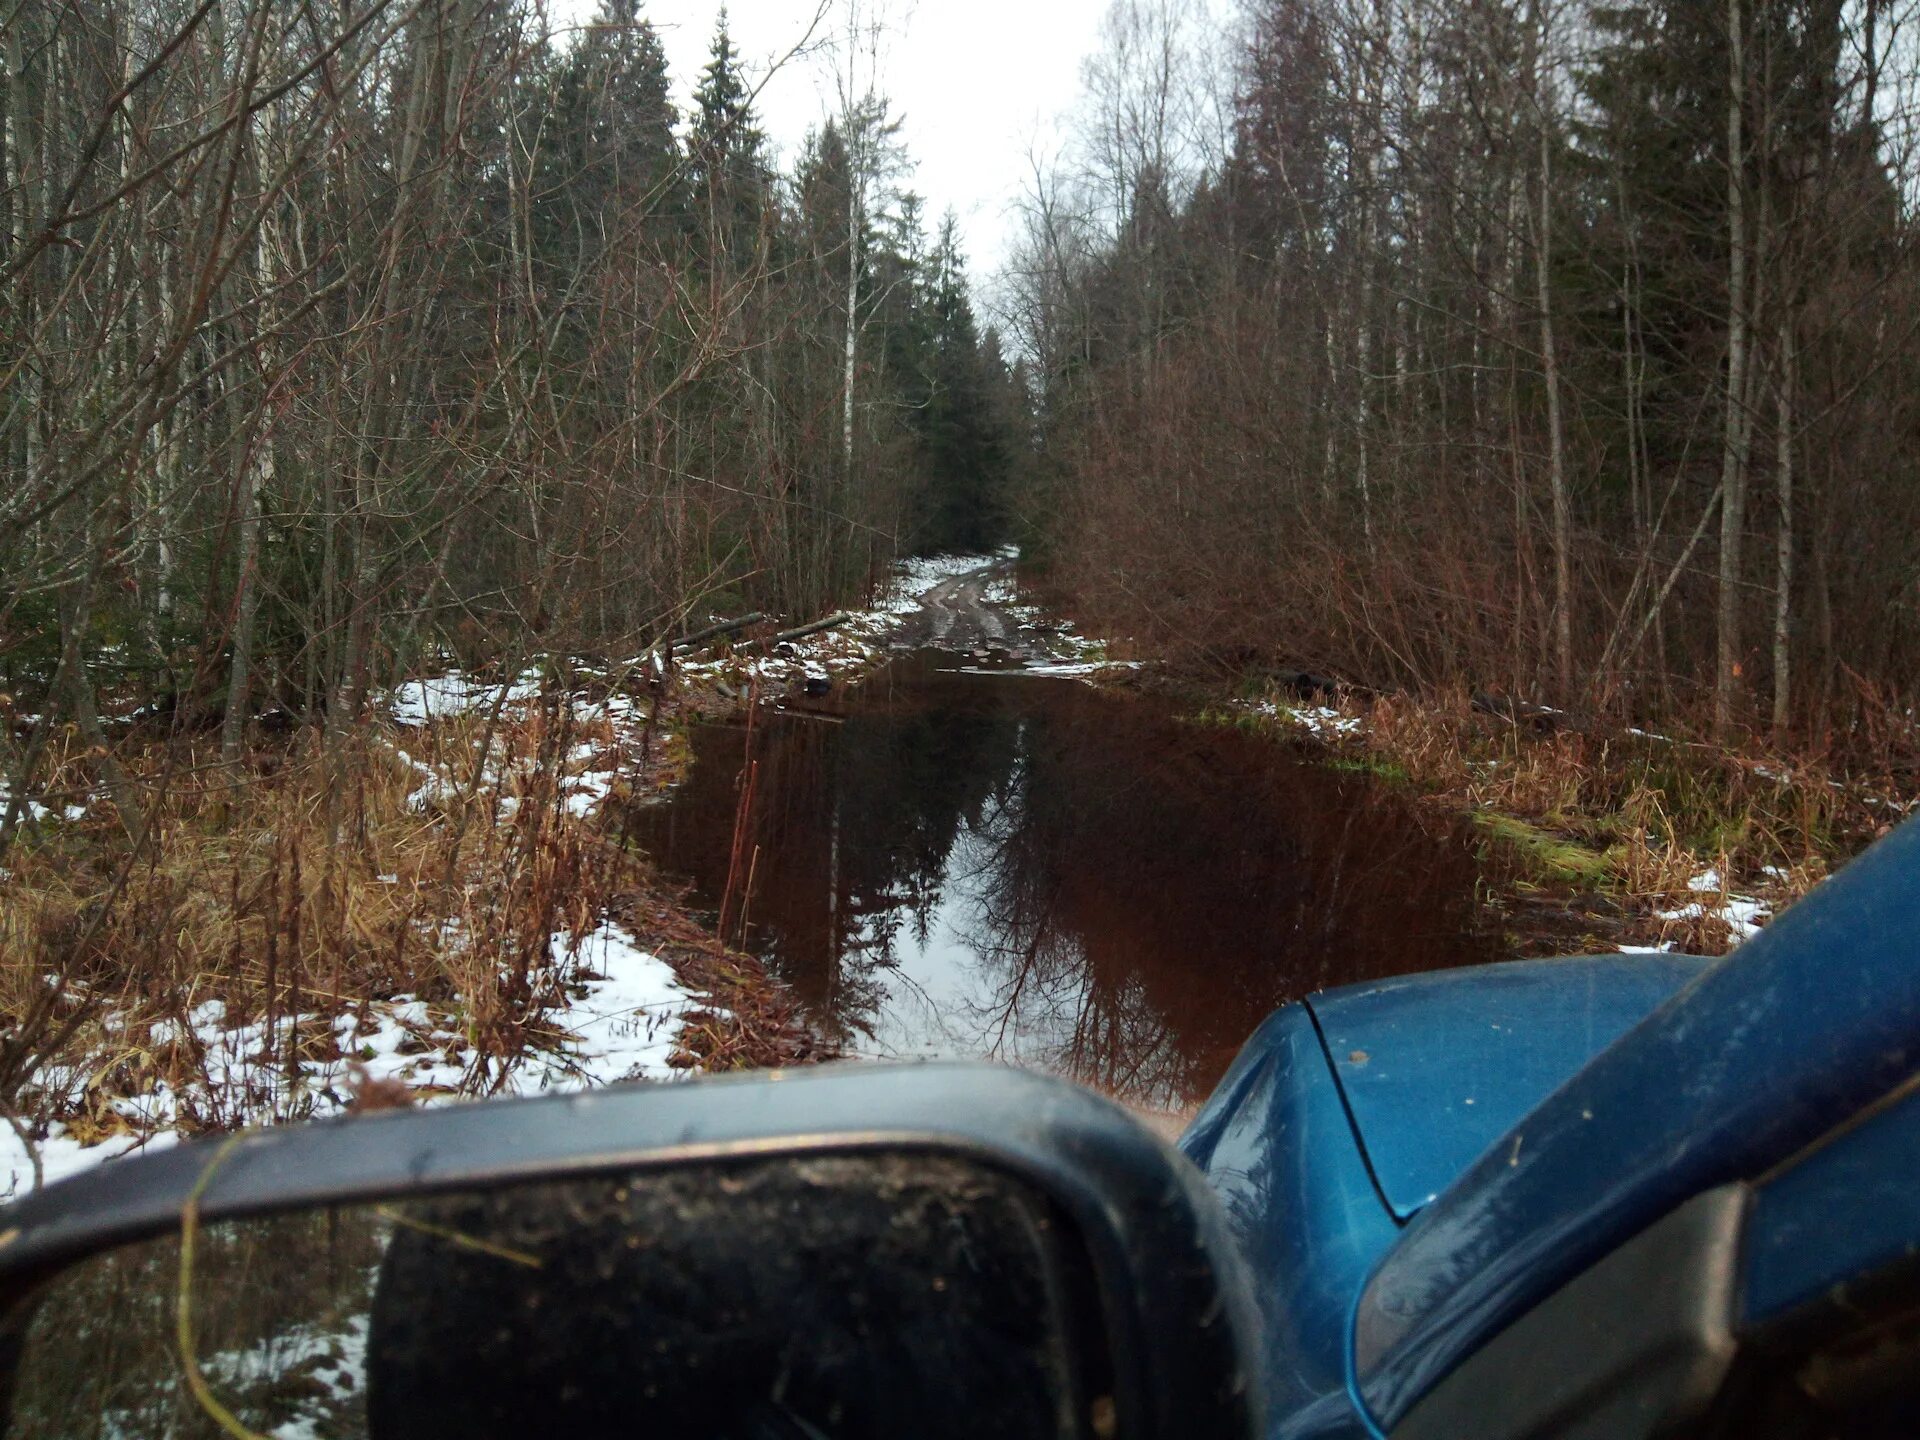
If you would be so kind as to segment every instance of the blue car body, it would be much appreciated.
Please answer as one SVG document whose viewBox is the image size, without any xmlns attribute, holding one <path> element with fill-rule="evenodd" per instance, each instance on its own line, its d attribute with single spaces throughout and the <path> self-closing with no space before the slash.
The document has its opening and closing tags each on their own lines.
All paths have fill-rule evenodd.
<svg viewBox="0 0 1920 1440">
<path fill-rule="evenodd" d="M 1907 1098 L 1920 1052 L 1920 826 L 1906 825 L 1722 961 L 1626 955 L 1500 965 L 1327 991 L 1274 1014 L 1253 1037 L 1180 1143 L 1221 1196 L 1264 1314 L 1263 1348 L 1276 1437 L 1388 1434 L 1456 1369 L 1545 1299 L 1664 1217 L 1719 1186 L 1740 1186 L 1737 1301 L 1742 1334 L 1766 1332 L 1920 1253 L 1920 1097 Z"/>
<path fill-rule="evenodd" d="M 1274 1014 L 1254 1035 L 1180 1143 L 1220 1195 L 1255 1276 L 1273 1365 L 1267 1377 L 1276 1412 L 1308 1425 L 1343 1418 L 1348 1323 L 1358 1289 L 1410 1220 L 1576 1069 L 1681 988 L 1708 962 L 1689 957 L 1612 956 L 1525 962 L 1415 976 L 1323 992 Z"/>
</svg>

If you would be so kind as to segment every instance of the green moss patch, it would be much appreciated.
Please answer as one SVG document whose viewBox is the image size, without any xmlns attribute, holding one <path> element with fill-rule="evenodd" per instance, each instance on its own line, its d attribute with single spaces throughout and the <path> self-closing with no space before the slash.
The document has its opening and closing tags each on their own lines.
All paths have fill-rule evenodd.
<svg viewBox="0 0 1920 1440">
<path fill-rule="evenodd" d="M 1495 844 L 1505 847 L 1522 862 L 1525 873 L 1544 881 L 1594 886 L 1605 883 L 1612 875 L 1611 852 L 1598 852 L 1556 833 L 1513 816 L 1491 811 L 1474 811 L 1471 820 Z"/>
</svg>

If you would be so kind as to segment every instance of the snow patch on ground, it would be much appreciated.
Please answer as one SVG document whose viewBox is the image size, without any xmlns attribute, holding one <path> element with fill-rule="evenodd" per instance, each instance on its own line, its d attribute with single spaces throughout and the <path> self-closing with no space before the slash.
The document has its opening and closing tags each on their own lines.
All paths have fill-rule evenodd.
<svg viewBox="0 0 1920 1440">
<path fill-rule="evenodd" d="M 1072 623 L 1046 619 L 1040 606 L 1025 601 L 1016 579 L 1008 572 L 995 575 L 982 590 L 982 599 L 1015 621 L 1032 653 L 1017 673 L 1053 678 L 1086 679 L 1108 672 L 1143 669 L 1146 663 L 1138 660 L 1115 660 L 1108 655 L 1106 641 L 1082 635 Z"/>
<path fill-rule="evenodd" d="M 576 818 L 588 817 L 612 794 L 623 758 L 640 756 L 647 717 L 641 706 L 628 696 L 616 694 L 600 701 L 574 696 L 567 703 L 574 732 L 595 737 L 575 743 L 551 773 L 536 773 L 537 755 L 509 753 L 506 737 L 497 734 L 478 776 L 478 797 L 490 799 L 497 817 L 504 819 L 516 814 L 522 795 L 551 779 L 555 802 Z M 410 810 L 424 815 L 456 802 L 474 783 L 472 750 L 456 746 L 450 759 L 436 765 L 418 757 L 410 749 L 396 747 L 391 754 L 420 778 L 406 800 Z M 539 686 L 523 680 L 507 688 L 501 715 L 507 720 L 525 719 L 528 702 L 539 695 Z M 396 698 L 393 702 L 396 716 L 421 713 Z M 483 697 L 474 707 L 485 710 L 493 701 Z M 434 711 L 442 717 L 467 711 Z M 428 686 L 438 682 L 409 682 Z"/>
<path fill-rule="evenodd" d="M 202 1355 L 198 1362 L 205 1379 L 224 1398 L 273 1394 L 273 1410 L 289 1412 L 263 1432 L 273 1440 L 325 1440 L 343 1434 L 364 1434 L 370 1310 L 380 1268 L 376 1265 L 365 1275 L 358 1301 L 362 1312 L 327 1321 L 303 1321 L 282 1325 L 252 1345 Z M 177 1371 L 158 1378 L 151 1388 L 134 1383 L 121 1392 L 132 1404 L 106 1406 L 96 1430 L 108 1440 L 132 1440 L 154 1433 L 158 1415 L 172 1411 L 181 1380 Z"/>
<path fill-rule="evenodd" d="M 417 727 L 435 721 L 491 710 L 497 702 L 503 706 L 523 703 L 539 696 L 541 686 L 539 672 L 528 671 L 509 684 L 476 679 L 456 669 L 440 676 L 407 681 L 396 687 L 389 700 L 394 718 L 403 725 Z"/>
<path fill-rule="evenodd" d="M 84 819 L 88 812 L 86 804 L 47 805 L 29 795 L 22 802 L 22 812 L 26 820 L 37 825 L 52 820 L 75 822 Z M 0 781 L 0 818 L 4 818 L 12 803 L 12 793 L 5 781 Z"/>
<path fill-rule="evenodd" d="M 350 1315 L 333 1325 L 297 1324 L 275 1331 L 268 1342 L 259 1348 L 217 1352 L 199 1362 L 208 1379 L 223 1393 L 249 1389 L 253 1383 L 297 1375 L 305 1382 L 290 1400 L 296 1415 L 273 1428 L 272 1440 L 323 1440 L 342 1431 L 342 1408 L 365 1403 L 371 1312 Z M 368 1277 L 369 1305 L 374 1278 Z"/>
<path fill-rule="evenodd" d="M 140 1093 L 110 1100 L 105 1121 L 120 1132 L 86 1145 L 56 1121 L 36 1144 L 46 1184 L 139 1149 L 159 1149 L 175 1142 L 180 1126 L 251 1126 L 344 1114 L 355 1091 L 376 1086 L 404 1086 L 419 1105 L 469 1098 L 482 1085 L 499 1094 L 522 1095 L 585 1089 L 624 1080 L 667 1080 L 679 1073 L 668 1062 L 677 1045 L 681 1017 L 698 1004 L 667 962 L 639 948 L 632 936 L 611 921 L 578 938 L 557 934 L 550 943 L 550 961 L 569 1002 L 545 1013 L 541 1027 L 550 1038 L 517 1058 L 495 1087 L 465 1038 L 458 1008 L 432 1005 L 409 994 L 364 1003 L 331 1015 L 311 1011 L 301 1017 L 306 1052 L 318 1027 L 332 1031 L 335 1056 L 303 1059 L 290 1076 L 286 1062 L 288 1021 L 231 1023 L 222 1001 L 207 1001 L 190 1012 L 185 1024 L 166 1019 L 136 1028 L 123 1016 L 109 1016 L 105 1024 L 125 1030 L 127 1043 L 161 1054 L 182 1047 L 197 1058 L 197 1079 L 178 1090 L 158 1078 Z M 0 1200 L 24 1194 L 34 1186 L 32 1155 L 18 1130 L 0 1127 Z M 93 1076 L 63 1067 L 46 1067 L 30 1084 L 55 1110 L 82 1104 Z"/>
<path fill-rule="evenodd" d="M 520 1095 L 575 1090 L 631 1079 L 662 1078 L 673 1073 L 667 1063 L 677 1044 L 680 1020 L 696 1003 L 666 962 L 638 948 L 625 932 L 609 922 L 575 941 L 569 935 L 556 935 L 550 944 L 555 967 L 567 965 L 570 951 L 578 983 L 575 1001 L 555 1017 L 566 1034 L 557 1046 L 528 1055 L 510 1075 L 505 1089 Z"/>
<path fill-rule="evenodd" d="M 65 1133 L 64 1127 L 55 1127 L 55 1132 L 36 1143 L 46 1185 L 93 1168 L 97 1164 L 138 1151 L 166 1149 L 177 1141 L 177 1136 L 169 1132 L 152 1136 L 120 1135 L 86 1147 Z M 0 1200 L 12 1199 L 33 1189 L 33 1169 L 31 1155 L 16 1131 L 9 1127 L 0 1131 Z"/>
<path fill-rule="evenodd" d="M 1140 668 L 1140 661 L 1116 661 L 1103 659 L 1090 661 L 1037 662 L 1025 666 L 1023 673 L 1039 676 L 1067 678 L 1080 678 L 1114 670 L 1130 670 Z"/>
<path fill-rule="evenodd" d="M 1297 706 L 1269 700 L 1250 703 L 1246 708 L 1252 713 L 1288 722 L 1324 741 L 1332 741 L 1362 733 L 1365 724 L 1360 718 L 1347 715 L 1329 706 Z"/>
<path fill-rule="evenodd" d="M 993 563 L 998 558 L 1018 558 L 1015 549 L 1011 555 L 968 554 L 912 557 L 898 562 L 875 608 L 875 613 L 897 617 L 912 613 L 919 608 L 921 598 L 939 585 Z"/>
<path fill-rule="evenodd" d="M 1727 892 L 1717 871 L 1710 869 L 1688 881 L 1688 889 L 1704 897 L 1698 901 L 1672 909 L 1655 912 L 1657 918 L 1666 921 L 1690 921 L 1705 917 L 1717 920 L 1726 926 L 1735 944 L 1743 943 L 1758 934 L 1772 914 L 1772 906 L 1764 901 Z"/>
</svg>

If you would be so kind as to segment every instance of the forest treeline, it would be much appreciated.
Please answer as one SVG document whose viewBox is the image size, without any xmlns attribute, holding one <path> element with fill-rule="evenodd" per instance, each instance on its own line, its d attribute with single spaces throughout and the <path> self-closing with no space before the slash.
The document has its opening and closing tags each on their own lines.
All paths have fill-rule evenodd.
<svg viewBox="0 0 1920 1440">
<path fill-rule="evenodd" d="M 895 554 L 996 540 L 985 494 L 1008 464 L 1018 388 L 994 335 L 977 329 L 952 219 L 929 233 L 886 101 L 859 74 L 859 32 L 836 36 L 824 5 L 810 45 L 839 41 L 840 102 L 782 172 L 755 119 L 756 84 L 722 23 L 688 107 L 679 113 L 659 36 L 636 0 L 608 0 L 587 24 L 554 34 L 542 6 L 512 0 L 18 0 L 0 7 L 0 378 L 0 850 L 19 822 L 44 749 L 77 732 L 129 817 L 144 797 L 116 764 L 111 722 L 141 703 L 240 752 L 258 714 L 351 723 L 380 685 L 440 656 L 515 664 L 532 654 L 636 654 L 712 612 L 812 615 L 863 595 Z"/>
<path fill-rule="evenodd" d="M 1628 719 L 1690 720 L 1725 737 L 1765 730 L 1801 746 L 1881 746 L 1908 732 L 1920 673 L 1920 269 L 1915 250 L 1915 9 L 1892 0 L 1252 0 L 1221 30 L 1174 0 L 1117 0 L 1094 58 L 1073 143 L 1038 171 L 1007 301 L 1033 372 L 1043 449 L 1024 507 L 1065 582 L 1104 624 L 1209 665 L 1299 665 L 1374 686 L 1491 691 Z"/>
</svg>

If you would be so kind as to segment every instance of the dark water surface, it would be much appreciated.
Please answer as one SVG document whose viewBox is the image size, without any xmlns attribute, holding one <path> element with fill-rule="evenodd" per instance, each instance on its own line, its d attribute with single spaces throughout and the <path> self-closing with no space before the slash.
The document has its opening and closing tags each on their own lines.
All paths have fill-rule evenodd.
<svg viewBox="0 0 1920 1440">
<path fill-rule="evenodd" d="M 754 799 L 734 883 L 754 869 L 748 941 L 825 1029 L 862 1054 L 997 1058 L 1059 1072 L 1142 1105 L 1179 1110 L 1208 1092 L 1252 1029 L 1274 1008 L 1324 986 L 1503 957 L 1502 940 L 1475 903 L 1477 865 L 1464 833 L 1415 810 L 1375 781 L 1294 758 L 1281 746 L 1230 730 L 1179 722 L 1164 702 L 1096 691 L 1065 679 L 961 671 L 958 658 L 925 653 L 891 666 L 831 716 L 768 712 L 754 722 Z M 635 835 L 669 870 L 693 878 L 700 901 L 719 907 L 733 858 L 747 730 L 712 726 L 696 733 L 693 774 L 669 801 L 634 815 Z"/>
</svg>

